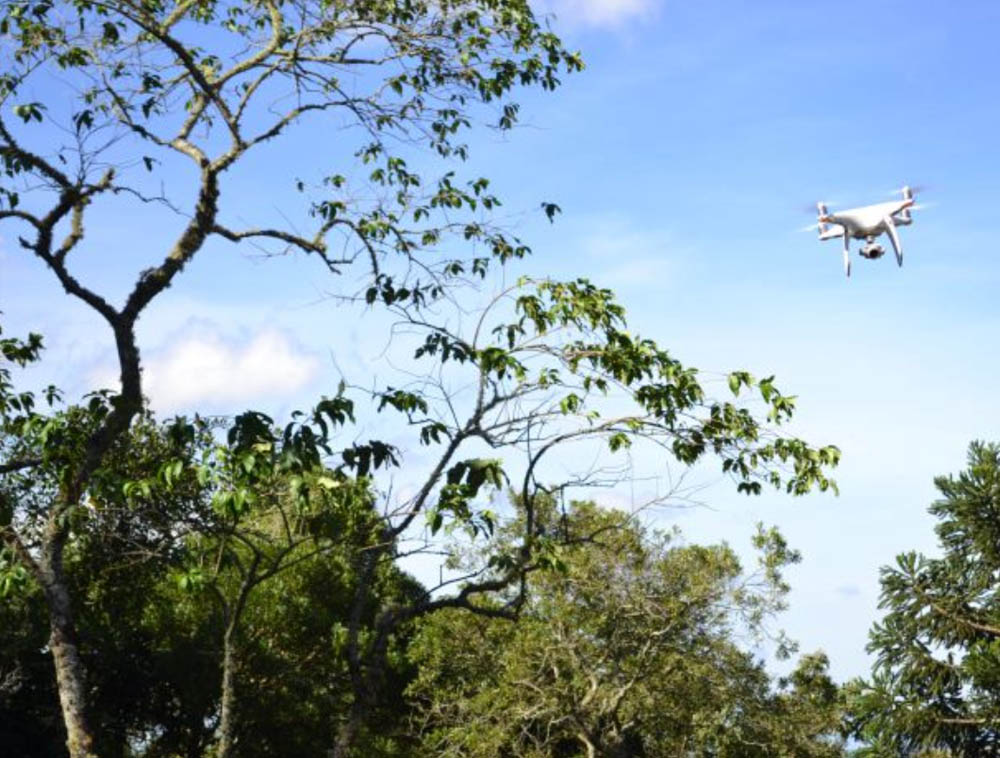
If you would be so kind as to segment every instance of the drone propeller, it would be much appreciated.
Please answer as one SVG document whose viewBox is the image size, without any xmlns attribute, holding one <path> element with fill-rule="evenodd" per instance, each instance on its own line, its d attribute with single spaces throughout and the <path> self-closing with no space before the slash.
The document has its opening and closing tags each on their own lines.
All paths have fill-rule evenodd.
<svg viewBox="0 0 1000 758">
<path fill-rule="evenodd" d="M 897 189 L 891 190 L 888 194 L 893 196 L 900 195 L 906 197 L 908 193 L 910 197 L 925 192 L 927 188 L 925 185 L 908 185 Z"/>
<path fill-rule="evenodd" d="M 802 212 L 811 215 L 816 215 L 820 206 L 827 208 L 832 205 L 836 205 L 836 202 L 824 201 L 820 201 L 816 203 L 812 203 L 801 206 Z"/>
</svg>

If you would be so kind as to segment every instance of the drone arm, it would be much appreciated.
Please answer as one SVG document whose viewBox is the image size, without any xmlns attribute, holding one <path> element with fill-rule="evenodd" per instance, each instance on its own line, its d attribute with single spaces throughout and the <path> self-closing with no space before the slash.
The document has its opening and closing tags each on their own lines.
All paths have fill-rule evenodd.
<svg viewBox="0 0 1000 758">
<path fill-rule="evenodd" d="M 888 235 L 892 243 L 896 257 L 898 265 L 902 266 L 903 257 L 901 244 L 894 221 L 891 216 L 887 215 L 883 221 Z"/>
</svg>

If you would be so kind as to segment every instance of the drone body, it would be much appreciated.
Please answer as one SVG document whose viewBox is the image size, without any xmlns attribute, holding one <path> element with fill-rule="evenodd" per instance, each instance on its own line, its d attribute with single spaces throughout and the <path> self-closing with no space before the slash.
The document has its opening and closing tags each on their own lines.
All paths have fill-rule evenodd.
<svg viewBox="0 0 1000 758">
<path fill-rule="evenodd" d="M 859 251 L 862 256 L 869 259 L 879 259 L 886 251 L 874 240 L 884 233 L 888 235 L 893 247 L 898 265 L 902 265 L 903 256 L 901 243 L 897 230 L 898 226 L 911 224 L 913 220 L 910 211 L 915 205 L 912 189 L 907 186 L 901 190 L 902 200 L 887 202 L 831 213 L 823 202 L 817 204 L 819 239 L 823 241 L 838 238 L 843 238 L 843 257 L 845 272 L 850 277 L 851 267 L 849 252 L 851 239 L 862 239 L 867 242 Z"/>
</svg>

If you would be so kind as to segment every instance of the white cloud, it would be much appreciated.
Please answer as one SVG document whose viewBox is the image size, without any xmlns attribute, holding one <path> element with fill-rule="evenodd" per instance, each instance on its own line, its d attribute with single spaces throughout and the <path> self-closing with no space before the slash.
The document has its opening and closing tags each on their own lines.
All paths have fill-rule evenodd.
<svg viewBox="0 0 1000 758">
<path fill-rule="evenodd" d="M 559 21 L 570 24 L 577 24 L 596 27 L 618 27 L 629 21 L 648 17 L 654 13 L 660 3 L 656 0 L 540 0 L 541 11 L 554 13 Z"/>
<path fill-rule="evenodd" d="M 277 396 L 282 403 L 288 395 L 304 388 L 316 378 L 320 367 L 319 360 L 296 344 L 283 332 L 275 329 L 265 329 L 243 339 L 227 338 L 214 328 L 205 326 L 203 322 L 192 322 L 165 349 L 153 352 L 144 365 L 144 391 L 154 408 L 161 412 L 169 412 L 207 407 L 232 410 L 233 406 L 251 401 L 263 401 L 271 406 L 269 399 Z M 94 377 L 98 386 L 110 386 L 110 375 L 105 371 Z"/>
</svg>

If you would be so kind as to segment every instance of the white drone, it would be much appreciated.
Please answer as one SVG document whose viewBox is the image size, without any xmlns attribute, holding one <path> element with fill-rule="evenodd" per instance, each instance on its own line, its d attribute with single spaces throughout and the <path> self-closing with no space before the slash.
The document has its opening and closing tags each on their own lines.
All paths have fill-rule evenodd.
<svg viewBox="0 0 1000 758">
<path fill-rule="evenodd" d="M 914 189 L 906 185 L 899 192 L 902 196 L 901 200 L 875 204 L 832 213 L 828 212 L 826 204 L 822 202 L 817 203 L 819 240 L 823 241 L 843 237 L 843 259 L 845 272 L 849 278 L 851 272 L 850 251 L 850 239 L 864 239 L 867 243 L 858 250 L 862 257 L 873 260 L 885 254 L 885 249 L 874 240 L 885 232 L 891 241 L 898 265 L 902 267 L 903 257 L 902 248 L 896 226 L 911 224 L 913 220 L 910 212 L 915 206 Z"/>
</svg>

